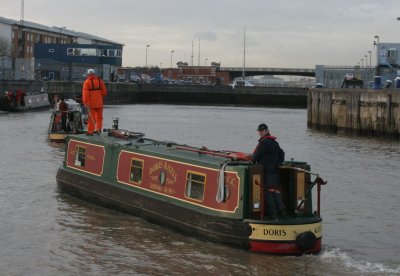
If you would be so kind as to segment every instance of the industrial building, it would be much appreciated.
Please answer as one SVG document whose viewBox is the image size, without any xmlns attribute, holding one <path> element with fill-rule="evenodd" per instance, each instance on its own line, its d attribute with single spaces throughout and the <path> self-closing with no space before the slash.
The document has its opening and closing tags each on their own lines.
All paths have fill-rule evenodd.
<svg viewBox="0 0 400 276">
<path fill-rule="evenodd" d="M 67 29 L 64 27 L 49 27 L 36 23 L 22 20 L 20 21 L 0 17 L 0 79 L 13 80 L 38 80 L 42 79 L 67 80 L 78 80 L 83 79 L 87 68 L 95 68 L 105 81 L 112 80 L 116 71 L 116 68 L 122 66 L 122 58 L 123 44 L 92 35 Z"/>
<path fill-rule="evenodd" d="M 322 87 L 331 88 L 360 88 L 360 83 L 362 88 L 385 88 L 393 87 L 400 74 L 400 43 L 381 43 L 376 44 L 376 66 L 371 66 L 371 59 L 369 64 L 367 63 L 356 66 L 338 66 L 316 65 L 315 72 L 315 82 Z M 349 85 L 347 84 L 353 80 L 357 80 L 358 82 L 353 81 L 354 85 Z M 348 78 L 352 75 L 352 79 Z"/>
</svg>

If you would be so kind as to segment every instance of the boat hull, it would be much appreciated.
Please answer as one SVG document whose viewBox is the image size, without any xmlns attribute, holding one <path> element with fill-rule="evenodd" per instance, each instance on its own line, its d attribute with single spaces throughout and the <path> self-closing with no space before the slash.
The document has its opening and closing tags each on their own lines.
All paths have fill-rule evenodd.
<svg viewBox="0 0 400 276">
<path fill-rule="evenodd" d="M 129 189 L 125 189 L 121 187 L 87 177 L 72 173 L 63 169 L 59 169 L 57 176 L 57 182 L 59 187 L 62 191 L 72 195 L 108 208 L 139 216 L 153 223 L 160 224 L 177 231 L 190 235 L 194 235 L 207 240 L 221 243 L 225 243 L 242 248 L 249 248 L 248 237 L 250 233 L 251 229 L 248 224 L 244 224 L 242 220 L 223 218 L 197 212 L 198 211 L 177 207 L 175 204 L 137 193 Z"/>
<path fill-rule="evenodd" d="M 315 253 L 319 252 L 321 248 L 321 236 L 316 233 L 316 239 L 310 248 L 300 250 L 295 237 L 282 238 L 277 235 L 272 235 L 265 230 L 279 227 L 291 232 L 300 231 L 318 229 L 316 232 L 320 231 L 321 218 L 308 221 L 305 226 L 298 221 L 294 223 L 289 221 L 248 221 L 241 219 L 226 218 L 198 212 L 198 211 L 180 207 L 173 203 L 150 196 L 144 195 L 122 185 L 108 182 L 88 176 L 76 173 L 60 168 L 57 175 L 57 184 L 62 191 L 90 202 L 109 208 L 142 217 L 153 223 L 159 224 L 188 235 L 194 235 L 205 240 L 227 244 L 254 252 L 277 254 L 292 254 Z"/>
</svg>

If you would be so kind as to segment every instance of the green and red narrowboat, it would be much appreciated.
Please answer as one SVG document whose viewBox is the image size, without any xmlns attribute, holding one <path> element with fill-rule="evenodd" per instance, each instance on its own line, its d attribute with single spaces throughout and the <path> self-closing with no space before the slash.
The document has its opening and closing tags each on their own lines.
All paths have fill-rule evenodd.
<svg viewBox="0 0 400 276">
<path fill-rule="evenodd" d="M 263 197 L 263 167 L 248 161 L 233 160 L 228 152 L 211 150 L 180 145 L 172 142 L 165 142 L 144 138 L 143 134 L 113 129 L 95 136 L 71 135 L 67 137 L 65 159 L 57 174 L 57 180 L 60 190 L 107 207 L 140 216 L 151 222 L 160 224 L 190 235 L 194 235 L 208 240 L 245 248 L 250 251 L 277 254 L 293 254 L 318 253 L 321 249 L 322 230 L 320 212 L 320 186 L 325 183 L 317 176 L 311 181 L 313 176 L 307 163 L 294 161 L 285 162 L 280 171 L 283 198 L 287 208 L 286 216 L 275 219 L 268 219 L 265 215 L 265 203 Z M 313 204 L 314 196 L 317 202 L 315 211 Z M 312 192 L 316 186 L 317 192 L 313 197 Z"/>
</svg>

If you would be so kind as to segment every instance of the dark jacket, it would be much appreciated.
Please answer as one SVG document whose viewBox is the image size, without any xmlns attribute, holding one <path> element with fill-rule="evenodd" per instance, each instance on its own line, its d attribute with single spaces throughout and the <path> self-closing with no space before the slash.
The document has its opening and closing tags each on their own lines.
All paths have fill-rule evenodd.
<svg viewBox="0 0 400 276">
<path fill-rule="evenodd" d="M 264 171 L 265 175 L 274 175 L 278 174 L 278 170 L 279 166 L 283 163 L 285 153 L 280 147 L 274 136 L 267 135 L 262 137 L 257 141 L 259 142 L 253 153 L 253 161 L 262 164 L 264 167 Z"/>
<path fill-rule="evenodd" d="M 65 101 L 61 101 L 59 105 L 59 109 L 63 115 L 66 115 L 68 110 L 68 106 L 66 102 Z"/>
</svg>

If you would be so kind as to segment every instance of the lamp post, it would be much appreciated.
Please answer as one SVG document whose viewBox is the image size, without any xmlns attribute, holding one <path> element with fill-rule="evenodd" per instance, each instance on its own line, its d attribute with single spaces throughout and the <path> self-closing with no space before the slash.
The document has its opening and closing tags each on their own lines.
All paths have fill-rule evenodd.
<svg viewBox="0 0 400 276">
<path fill-rule="evenodd" d="M 59 27 L 59 37 L 58 50 L 59 62 L 62 62 L 62 58 L 63 58 L 61 53 L 62 51 L 61 47 L 61 43 L 62 29 L 63 29 L 67 28 L 65 26 L 63 27 Z M 60 81 L 62 78 L 62 70 L 60 67 L 59 76 Z"/>
<path fill-rule="evenodd" d="M 361 68 L 363 68 L 364 67 L 363 58 L 361 58 Z"/>
<path fill-rule="evenodd" d="M 205 66 L 207 66 L 208 58 L 205 58 Z"/>
<path fill-rule="evenodd" d="M 65 26 L 63 27 L 59 27 L 59 32 L 60 30 L 59 35 L 59 44 L 61 44 L 61 40 L 62 30 L 63 29 L 67 28 Z"/>
<path fill-rule="evenodd" d="M 370 63 L 369 66 L 371 70 L 371 58 L 372 52 L 370 51 L 368 51 L 369 55 L 369 59 Z"/>
<path fill-rule="evenodd" d="M 365 59 L 365 67 L 368 68 L 368 56 L 366 55 L 364 55 Z"/>
<path fill-rule="evenodd" d="M 380 36 L 376 35 L 373 37 L 376 39 L 378 46 L 379 44 L 379 37 Z"/>
<path fill-rule="evenodd" d="M 171 50 L 171 57 L 170 68 L 172 68 L 172 61 L 173 53 L 176 51 L 172 50 Z"/>
<path fill-rule="evenodd" d="M 380 74 L 379 56 L 379 37 L 380 36 L 376 35 L 373 37 L 375 38 L 377 43 L 375 44 L 374 42 L 374 45 L 377 45 L 377 53 L 376 51 L 377 55 L 376 53 L 377 58 L 376 63 L 376 76 L 379 76 Z"/>
<path fill-rule="evenodd" d="M 150 47 L 149 43 L 147 46 L 146 44 L 146 49 L 145 62 L 145 66 L 147 69 L 147 60 L 148 48 Z"/>
</svg>

